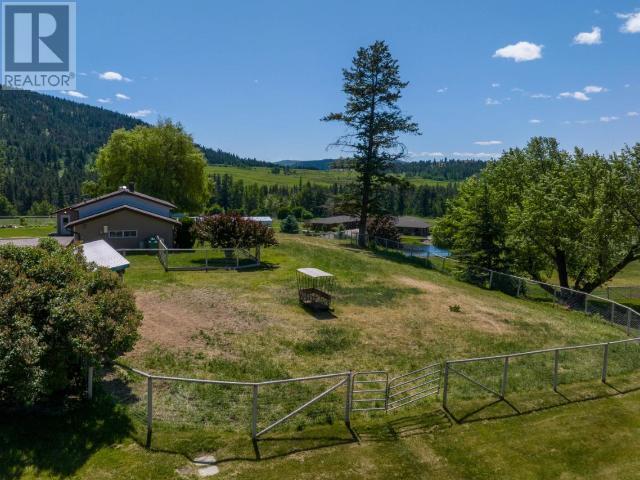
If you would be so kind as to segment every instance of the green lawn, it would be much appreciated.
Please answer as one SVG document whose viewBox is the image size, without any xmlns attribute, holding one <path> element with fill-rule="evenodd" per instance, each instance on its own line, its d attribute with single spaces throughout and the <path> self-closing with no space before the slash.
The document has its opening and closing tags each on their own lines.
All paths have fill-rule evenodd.
<svg viewBox="0 0 640 480">
<path fill-rule="evenodd" d="M 216 456 L 221 472 L 218 478 L 524 478 L 634 478 L 638 465 L 640 392 L 608 397 L 617 391 L 598 382 L 601 351 L 582 351 L 561 357 L 561 395 L 551 392 L 549 358 L 513 361 L 508 399 L 523 415 L 517 415 L 504 403 L 489 406 L 491 399 L 477 393 L 472 384 L 452 381 L 450 407 L 458 419 L 479 420 L 458 424 L 445 415 L 436 402 L 428 402 L 387 415 L 353 415 L 353 426 L 361 441 L 355 443 L 342 422 L 344 391 L 336 392 L 278 428 L 258 445 L 262 460 L 258 462 L 249 435 L 250 391 L 232 388 L 157 383 L 154 392 L 154 433 L 151 451 L 144 450 L 144 382 L 118 369 L 96 385 L 97 399 L 94 409 L 85 405 L 64 415 L 5 415 L 0 418 L 0 478 L 155 478 L 178 478 L 175 469 L 187 466 L 189 459 L 207 452 Z M 349 370 L 384 369 L 395 375 L 443 359 L 494 354 L 623 338 L 624 332 L 598 319 L 540 302 L 518 300 L 495 291 L 482 290 L 423 267 L 397 254 L 354 250 L 342 244 L 312 237 L 279 234 L 280 245 L 263 251 L 264 268 L 244 271 L 164 272 L 154 255 L 132 255 L 124 281 L 135 290 L 137 301 L 145 316 L 138 345 L 121 361 L 154 373 L 234 380 L 262 380 Z M 298 306 L 294 269 L 313 266 L 336 274 L 335 307 L 332 316 L 313 315 Z M 264 389 L 259 400 L 260 425 L 265 425 L 309 399 L 326 383 Z M 636 347 L 623 355 L 611 350 L 612 385 L 622 392 L 634 389 L 640 381 L 623 378 L 627 371 L 640 366 L 640 350 Z M 500 380 L 502 365 L 490 365 L 470 372 L 474 377 L 490 383 Z M 118 406 L 104 400 L 105 391 L 120 399 Z M 451 311 L 451 305 L 460 305 L 460 312 Z"/>
<path fill-rule="evenodd" d="M 0 238 L 34 237 L 44 237 L 51 233 L 55 231 L 55 227 L 50 225 L 46 226 L 28 226 L 12 228 L 0 228 Z"/>
<path fill-rule="evenodd" d="M 282 172 L 279 174 L 273 174 L 270 167 L 249 167 L 245 168 L 221 165 L 214 165 L 206 167 L 209 174 L 228 174 L 233 176 L 235 180 L 243 180 L 245 184 L 272 185 L 295 186 L 309 182 L 326 186 L 332 185 L 335 183 L 342 184 L 349 183 L 354 177 L 354 173 L 350 171 L 334 170 L 308 170 L 300 169 L 292 170 L 290 174 L 286 175 Z M 415 185 L 445 185 L 450 182 L 427 179 L 417 177 L 406 177 L 408 181 Z"/>
</svg>

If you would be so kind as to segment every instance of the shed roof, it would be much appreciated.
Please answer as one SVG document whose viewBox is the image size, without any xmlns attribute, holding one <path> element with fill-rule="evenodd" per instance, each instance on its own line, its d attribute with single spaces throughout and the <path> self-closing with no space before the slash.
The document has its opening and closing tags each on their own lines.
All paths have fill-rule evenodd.
<svg viewBox="0 0 640 480">
<path fill-rule="evenodd" d="M 117 207 L 97 213 L 93 215 L 81 218 L 77 220 L 67 223 L 65 227 L 69 227 L 84 223 L 91 220 L 123 210 L 128 210 L 135 213 L 150 217 L 155 218 L 159 220 L 179 225 L 180 223 L 178 220 L 168 217 L 161 215 L 156 214 L 151 212 L 127 205 L 122 205 Z"/>
<path fill-rule="evenodd" d="M 300 268 L 296 270 L 303 274 L 313 278 L 332 277 L 333 277 L 333 275 L 327 272 L 325 272 L 316 268 Z"/>
<path fill-rule="evenodd" d="M 428 228 L 431 226 L 426 222 L 419 218 L 411 216 L 399 216 L 395 226 L 401 228 L 419 228 L 421 229 Z"/>
<path fill-rule="evenodd" d="M 95 241 L 80 245 L 79 248 L 82 252 L 87 262 L 94 263 L 100 267 L 108 268 L 114 271 L 120 271 L 129 267 L 130 262 L 103 240 Z"/>
</svg>

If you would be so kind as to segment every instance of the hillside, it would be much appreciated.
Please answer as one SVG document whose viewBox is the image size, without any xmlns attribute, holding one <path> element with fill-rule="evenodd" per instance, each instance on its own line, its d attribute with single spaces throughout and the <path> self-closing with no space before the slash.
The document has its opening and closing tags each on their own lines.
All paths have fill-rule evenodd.
<svg viewBox="0 0 640 480">
<path fill-rule="evenodd" d="M 129 129 L 145 123 L 132 117 L 105 109 L 28 91 L 0 90 L 0 194 L 4 194 L 17 208 L 19 213 L 25 213 L 34 201 L 46 200 L 55 205 L 59 206 L 73 202 L 79 198 L 81 184 L 87 177 L 86 166 L 115 129 L 122 128 Z M 254 159 L 247 159 L 219 150 L 201 147 L 209 163 L 236 165 L 268 165 Z"/>
</svg>

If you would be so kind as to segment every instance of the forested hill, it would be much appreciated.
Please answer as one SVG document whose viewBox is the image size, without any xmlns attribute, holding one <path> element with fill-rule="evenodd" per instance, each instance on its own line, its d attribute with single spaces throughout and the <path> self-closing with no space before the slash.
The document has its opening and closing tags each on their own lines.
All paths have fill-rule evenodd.
<svg viewBox="0 0 640 480">
<path fill-rule="evenodd" d="M 21 214 L 27 213 L 33 202 L 45 200 L 56 206 L 63 206 L 79 199 L 81 183 L 87 178 L 86 166 L 115 129 L 122 128 L 129 129 L 145 123 L 129 116 L 108 110 L 29 91 L 0 90 L 0 196 L 5 195 Z M 267 165 L 254 159 L 245 159 L 224 151 L 202 148 L 209 163 L 237 165 Z"/>
</svg>

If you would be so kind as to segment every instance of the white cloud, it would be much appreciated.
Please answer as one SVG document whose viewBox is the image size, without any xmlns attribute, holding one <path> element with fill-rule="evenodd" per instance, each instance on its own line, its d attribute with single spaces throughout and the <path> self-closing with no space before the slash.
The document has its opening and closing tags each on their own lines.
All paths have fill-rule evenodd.
<svg viewBox="0 0 640 480">
<path fill-rule="evenodd" d="M 635 111 L 629 111 L 631 112 L 627 112 L 627 116 L 630 117 L 635 117 L 640 116 L 640 113 Z"/>
<path fill-rule="evenodd" d="M 564 92 L 559 94 L 558 98 L 572 98 L 579 101 L 587 101 L 591 99 L 584 93 L 579 91 L 575 91 L 577 92 Z"/>
<path fill-rule="evenodd" d="M 492 83 L 491 86 L 493 88 L 497 88 L 501 86 L 501 84 L 499 83 Z"/>
<path fill-rule="evenodd" d="M 640 11 L 635 13 L 621 14 L 617 14 L 618 18 L 626 20 L 624 24 L 620 27 L 620 31 L 624 33 L 640 33 Z"/>
<path fill-rule="evenodd" d="M 609 91 L 605 88 L 600 86 L 590 85 L 585 87 L 584 87 L 583 91 L 586 93 L 599 93 Z"/>
<path fill-rule="evenodd" d="M 546 99 L 551 98 L 551 95 L 549 95 L 541 93 L 537 93 L 535 94 L 531 94 L 530 97 L 536 99 Z"/>
<path fill-rule="evenodd" d="M 438 93 L 445 93 L 448 89 L 448 87 L 442 87 L 444 88 L 439 88 L 439 89 L 435 91 Z"/>
<path fill-rule="evenodd" d="M 629 88 L 631 85 L 628 83 L 624 85 L 624 88 Z"/>
<path fill-rule="evenodd" d="M 114 71 L 106 71 L 102 73 L 99 73 L 99 78 L 103 80 L 112 81 L 122 81 L 129 82 L 133 81 L 130 78 L 126 77 L 119 73 Z"/>
<path fill-rule="evenodd" d="M 457 157 L 463 157 L 486 158 L 493 158 L 498 156 L 500 155 L 496 153 L 478 152 L 452 152 L 452 156 Z"/>
<path fill-rule="evenodd" d="M 600 119 L 601 122 L 609 123 L 610 122 L 615 121 L 619 119 L 619 117 L 615 116 L 601 116 Z"/>
<path fill-rule="evenodd" d="M 543 45 L 536 45 L 536 44 L 524 41 L 521 41 L 512 45 L 508 45 L 495 51 L 493 57 L 513 59 L 516 62 L 530 61 L 542 58 L 542 51 Z"/>
<path fill-rule="evenodd" d="M 576 123 L 582 125 L 588 124 L 593 122 L 589 120 L 579 120 L 574 123 Z"/>
<path fill-rule="evenodd" d="M 542 121 L 538 119 L 530 119 L 529 122 L 531 124 L 538 124 L 542 123 Z"/>
<path fill-rule="evenodd" d="M 98 97 L 97 102 L 104 104 L 112 103 L 110 98 L 99 98 Z"/>
<path fill-rule="evenodd" d="M 514 87 L 510 90 L 513 92 L 518 92 L 523 93 L 526 91 L 523 89 L 518 87 Z"/>
<path fill-rule="evenodd" d="M 116 93 L 115 96 L 118 100 L 130 100 L 130 97 L 124 94 L 120 93 Z"/>
<path fill-rule="evenodd" d="M 488 140 L 486 141 L 475 141 L 474 144 L 483 146 L 494 145 L 499 145 L 503 143 L 502 141 L 496 140 Z"/>
<path fill-rule="evenodd" d="M 425 151 L 421 152 L 409 152 L 408 155 L 411 158 L 415 158 L 434 157 L 443 157 L 446 155 L 443 153 L 438 151 L 432 152 L 428 152 Z"/>
<path fill-rule="evenodd" d="M 143 118 L 148 116 L 153 113 L 153 110 L 147 109 L 143 109 L 133 112 L 129 113 L 128 115 L 133 117 L 136 118 Z"/>
<path fill-rule="evenodd" d="M 490 106 L 496 105 L 500 105 L 501 103 L 500 101 L 489 97 L 485 101 L 485 105 Z"/>
<path fill-rule="evenodd" d="M 88 96 L 78 91 L 74 90 L 64 90 L 60 92 L 71 97 L 84 99 L 88 98 Z"/>
<path fill-rule="evenodd" d="M 592 32 L 581 32 L 577 34 L 574 38 L 574 44 L 585 45 L 590 45 L 601 44 L 602 42 L 601 28 L 597 27 L 592 27 Z"/>
</svg>

